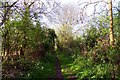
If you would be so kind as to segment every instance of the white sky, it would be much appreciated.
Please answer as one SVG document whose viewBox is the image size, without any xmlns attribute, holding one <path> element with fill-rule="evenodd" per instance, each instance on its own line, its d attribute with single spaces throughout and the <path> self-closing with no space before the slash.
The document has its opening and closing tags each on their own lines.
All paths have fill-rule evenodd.
<svg viewBox="0 0 120 80">
<path fill-rule="evenodd" d="M 78 2 L 82 3 L 80 2 L 93 2 L 100 1 L 104 1 L 108 2 L 110 0 L 60 0 L 62 4 L 72 4 L 70 3 L 75 4 L 77 4 Z M 93 14 L 94 9 L 94 5 L 91 5 L 86 9 L 87 13 L 88 16 L 92 14 Z M 118 6 L 118 3 L 120 0 L 112 0 L 113 4 L 113 6 L 116 5 Z M 95 10 L 99 10 L 101 8 L 97 7 L 96 6 L 97 9 Z M 105 6 L 108 7 L 110 6 Z M 102 5 L 101 7 L 103 7 Z"/>
<path fill-rule="evenodd" d="M 60 1 L 62 4 L 73 4 L 73 7 L 75 7 L 74 5 L 78 3 L 78 1 L 81 3 L 81 2 L 89 2 L 89 1 L 95 2 L 95 1 L 100 1 L 100 0 L 48 0 L 48 1 Z M 93 14 L 94 9 L 93 8 L 95 7 L 92 5 L 88 7 L 86 10 L 87 10 L 87 15 L 90 15 Z M 120 0 L 112 0 L 113 1 L 113 5 L 118 5 L 118 3 Z M 25 0 L 25 1 L 40 1 L 40 0 Z M 17 0 L 7 0 L 7 1 L 11 1 L 12 2 L 13 1 L 13 2 Z M 19 1 L 24 1 L 24 0 L 19 0 Z M 109 1 L 109 0 L 104 0 L 104 1 Z M 42 1 L 46 1 L 46 0 L 42 0 Z M 98 8 L 97 10 L 99 10 Z M 5 1 L 5 0 L 2 0 Z M 103 7 L 103 6 L 100 6 Z M 107 7 L 108 7 L 108 6 Z M 99 8 L 99 7 L 98 7 Z M 46 19 L 47 20 L 47 19 Z M 46 21 L 45 22 L 46 22 Z"/>
<path fill-rule="evenodd" d="M 73 3 L 79 1 L 77 0 L 61 0 L 61 2 L 65 4 L 66 3 Z"/>
<path fill-rule="evenodd" d="M 76 4 L 79 2 L 77 1 L 82 2 L 91 2 L 89 1 L 94 2 L 99 1 L 101 0 L 61 0 L 61 3 L 64 4 L 71 4 L 71 3 L 75 5 Z M 86 13 L 88 16 L 92 14 L 93 14 L 94 10 L 94 5 L 90 5 L 86 10 L 87 13 Z M 112 0 L 113 4 L 113 6 L 116 5 L 118 5 L 118 3 L 120 0 Z M 96 6 L 96 10 L 99 11 L 100 9 L 99 5 L 97 8 Z M 74 32 L 75 31 L 78 29 L 77 26 L 74 28 Z M 110 0 L 103 0 L 101 1 L 106 1 L 106 2 Z M 105 7 L 108 8 L 110 6 L 108 5 Z M 104 6 L 100 6 L 103 7 L 104 9 Z M 73 7 L 74 7 L 74 6 L 73 5 Z"/>
</svg>

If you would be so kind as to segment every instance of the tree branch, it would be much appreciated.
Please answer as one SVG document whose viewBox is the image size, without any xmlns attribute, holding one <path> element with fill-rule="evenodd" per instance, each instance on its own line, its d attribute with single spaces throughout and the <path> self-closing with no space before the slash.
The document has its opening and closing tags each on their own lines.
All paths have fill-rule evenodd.
<svg viewBox="0 0 120 80">
<path fill-rule="evenodd" d="M 8 13 L 10 10 L 19 0 L 17 0 L 17 1 L 13 3 L 13 4 L 8 7 L 4 15 L 3 14 L 3 19 L 1 23 L 0 22 L 0 27 L 3 25 L 6 20 L 6 18 L 8 14 Z"/>
</svg>

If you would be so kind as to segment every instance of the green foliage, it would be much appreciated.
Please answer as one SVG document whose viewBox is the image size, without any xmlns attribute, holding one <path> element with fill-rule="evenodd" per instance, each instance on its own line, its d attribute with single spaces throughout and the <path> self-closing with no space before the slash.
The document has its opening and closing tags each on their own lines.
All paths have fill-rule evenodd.
<svg viewBox="0 0 120 80">
<path fill-rule="evenodd" d="M 59 43 L 62 47 L 63 45 L 63 48 L 70 48 L 70 44 L 71 44 L 73 40 L 72 28 L 73 27 L 68 24 L 62 24 L 64 25 L 60 26 L 60 29 L 59 27 L 57 32 Z"/>
<path fill-rule="evenodd" d="M 81 42 L 82 48 L 78 48 L 81 50 L 85 48 L 82 47 L 87 47 L 87 49 L 86 56 L 80 55 L 77 50 L 73 49 L 76 52 L 69 57 L 62 56 L 62 59 L 60 56 L 60 59 L 62 63 L 62 71 L 65 77 L 68 77 L 70 73 L 71 74 L 75 76 L 77 76 L 78 80 L 82 80 L 87 79 L 93 80 L 100 79 L 104 79 L 108 80 L 113 78 L 113 75 L 115 75 L 115 79 L 120 79 L 119 72 L 120 65 L 119 64 L 120 58 L 119 60 L 120 55 L 119 53 L 120 51 L 119 44 L 116 44 L 115 48 L 111 48 L 113 47 L 109 46 L 108 39 L 109 39 L 107 35 L 108 35 L 108 28 L 102 28 L 104 27 L 97 29 L 93 27 L 88 30 L 87 29 L 86 35 L 82 36 L 84 37 L 83 39 L 81 38 L 79 39 L 78 37 L 75 41 L 74 44 L 77 43 L 76 46 L 79 42 L 80 44 Z M 64 61 L 67 64 L 65 65 L 64 66 Z M 98 39 L 102 40 L 101 41 L 100 43 Z M 117 40 L 119 40 L 118 37 Z"/>
<path fill-rule="evenodd" d="M 105 56 L 101 53 L 95 58 L 99 58 L 99 61 L 94 60 L 93 57 L 93 56 L 86 57 L 80 56 L 78 55 L 73 57 L 73 56 L 66 57 L 62 55 L 62 57 L 60 57 L 60 59 L 62 63 L 62 72 L 65 78 L 66 78 L 70 75 L 69 74 L 75 75 L 73 76 L 77 76 L 77 79 L 80 80 L 88 79 L 92 80 L 90 79 L 94 80 L 99 79 L 104 79 L 108 80 L 112 78 L 113 72 L 114 69 L 115 71 L 115 78 L 118 79 L 119 79 L 119 73 L 118 69 L 119 71 L 118 65 L 114 64 L 119 60 L 116 60 L 118 59 L 117 56 L 118 56 L 118 52 L 117 54 L 116 51 L 119 52 L 116 50 L 112 50 L 114 49 L 106 51 L 107 53 L 106 52 L 108 59 L 109 57 L 109 61 L 104 60 Z M 108 51 L 112 53 L 110 53 L 108 55 Z M 111 55 L 113 53 L 114 55 L 115 56 Z M 104 57 L 103 59 L 101 58 Z M 116 55 L 117 55 L 116 57 L 115 55 Z M 117 58 L 117 59 L 116 59 L 114 58 Z"/>
<path fill-rule="evenodd" d="M 119 47 L 120 45 L 120 12 L 118 12 L 118 13 L 114 18 L 114 33 L 116 45 L 117 46 Z"/>
<path fill-rule="evenodd" d="M 109 65 L 107 64 L 101 64 L 103 63 L 99 64 L 94 64 L 94 60 L 93 62 L 92 60 L 88 58 L 89 59 L 80 58 L 76 60 L 80 62 L 77 62 L 73 63 L 77 66 L 75 70 L 77 70 L 74 72 L 76 72 L 78 77 L 80 78 L 78 79 L 85 79 L 85 78 L 90 79 L 94 79 L 105 78 L 103 79 L 107 78 L 110 78 L 110 73 L 107 71 L 109 71 L 108 68 L 109 70 Z M 72 69 L 74 70 L 73 67 Z M 77 68 L 78 67 L 80 68 Z"/>
<path fill-rule="evenodd" d="M 55 77 L 55 65 L 54 67 L 55 63 L 55 58 L 56 60 L 55 56 L 54 56 L 50 54 L 49 53 L 46 57 L 45 59 L 44 57 L 44 59 L 33 62 L 31 68 L 30 67 L 29 71 L 26 72 L 23 76 L 23 78 L 28 79 L 46 79 L 51 77 Z"/>
<path fill-rule="evenodd" d="M 86 45 L 88 50 L 95 47 L 95 46 L 98 42 L 97 43 L 97 39 L 106 40 L 108 40 L 108 33 L 109 29 L 108 28 L 104 28 L 102 27 L 98 29 L 94 27 L 91 27 L 91 28 L 87 30 L 85 34 L 83 35 L 84 41 Z"/>
<path fill-rule="evenodd" d="M 35 22 L 33 22 L 31 17 L 30 16 L 30 10 L 26 5 L 25 11 L 23 11 L 23 17 L 17 20 L 18 19 L 11 20 L 13 21 L 7 20 L 5 24 L 5 25 L 1 28 L 3 40 L 3 72 L 4 70 L 3 78 L 16 77 L 21 77 L 22 75 L 26 77 L 24 78 L 29 78 L 31 77 L 36 78 L 36 77 L 40 78 L 44 78 L 48 77 L 52 74 L 54 76 L 53 74 L 55 74 L 54 70 L 55 70 L 53 66 L 54 66 L 55 58 L 50 54 L 49 55 L 45 53 L 53 53 L 51 52 L 54 51 L 55 40 L 57 37 L 54 30 L 42 27 L 39 21 L 35 20 Z M 15 73 L 10 73 L 14 76 L 8 76 L 7 74 L 7 70 L 9 73 L 9 69 L 14 72 L 15 69 L 17 73 L 17 75 L 13 74 Z M 43 60 L 39 60 L 40 61 L 35 60 L 36 58 L 37 56 L 37 59 L 41 59 L 41 58 L 45 59 Z M 30 71 L 30 73 L 31 76 L 27 76 L 29 73 L 28 71 Z M 29 57 L 32 60 L 30 61 L 29 62 Z M 45 56 L 47 56 L 47 58 L 44 58 Z M 26 70 L 28 73 L 28 74 L 25 72 Z M 32 24 L 35 23 L 37 24 Z M 34 61 L 36 62 L 31 62 Z M 44 66 L 44 70 L 43 68 Z"/>
<path fill-rule="evenodd" d="M 4 72 L 7 71 L 8 75 L 10 73 L 10 74 L 14 74 L 13 73 L 17 75 L 14 75 L 15 80 L 16 79 L 20 78 L 21 79 L 33 79 L 31 80 L 36 79 L 45 79 L 47 80 L 47 78 L 54 78 L 55 76 L 55 68 L 54 64 L 55 66 L 55 61 L 56 59 L 54 55 L 48 54 L 47 54 L 46 58 L 45 58 L 41 60 L 31 61 L 22 59 L 22 58 L 17 61 L 13 63 L 13 61 L 8 61 L 3 63 L 3 67 L 5 70 L 3 72 L 3 79 L 10 78 L 12 78 L 7 76 L 6 77 L 7 73 L 5 76 Z M 14 72 L 9 73 L 11 72 L 9 70 L 10 68 L 12 72 L 13 71 Z M 17 71 L 14 71 L 15 69 Z"/>
<path fill-rule="evenodd" d="M 100 35 L 99 31 L 96 29 L 98 28 L 92 27 L 86 31 L 86 35 L 85 33 L 84 36 L 85 42 L 88 48 L 89 49 L 94 47 L 96 43 L 96 40 Z"/>
<path fill-rule="evenodd" d="M 74 38 L 72 31 L 73 27 L 68 24 L 63 24 L 59 31 L 58 30 L 58 35 L 56 35 L 55 31 L 52 29 L 45 27 L 41 27 L 40 21 L 37 20 L 38 15 L 35 13 L 34 15 L 36 20 L 34 21 L 32 17 L 31 19 L 30 7 L 29 7 L 25 4 L 24 3 L 25 10 L 21 12 L 22 14 L 22 18 L 10 20 L 10 18 L 7 19 L 5 23 L 0 29 L 2 33 L 3 43 L 3 52 L 2 50 L 3 56 L 3 78 L 8 78 L 10 77 L 28 79 L 35 79 L 37 78 L 46 79 L 50 77 L 54 77 L 54 79 L 56 75 L 55 70 L 55 61 L 56 59 L 54 54 L 55 52 L 55 44 L 57 44 L 58 50 L 57 48 L 56 54 L 59 58 L 61 62 L 61 66 L 63 75 L 66 78 L 72 75 L 76 76 L 79 80 L 90 79 L 94 80 L 99 79 L 112 79 L 114 75 L 116 79 L 120 79 L 120 26 L 119 28 L 120 22 L 120 15 L 114 16 L 114 28 L 115 42 L 115 46 L 113 49 L 109 44 L 109 40 L 108 36 L 109 31 L 107 27 L 108 21 L 109 23 L 108 16 L 103 15 L 102 17 L 101 15 L 99 19 L 96 18 L 95 20 L 90 23 L 91 28 L 87 30 L 83 36 L 84 37 L 79 37 L 75 39 Z M 98 25 L 96 22 L 98 20 Z M 95 23 L 95 25 L 91 24 Z"/>
</svg>

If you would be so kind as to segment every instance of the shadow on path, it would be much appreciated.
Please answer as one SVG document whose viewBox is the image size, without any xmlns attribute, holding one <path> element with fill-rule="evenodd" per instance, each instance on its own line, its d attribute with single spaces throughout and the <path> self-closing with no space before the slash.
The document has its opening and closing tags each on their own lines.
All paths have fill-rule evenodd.
<svg viewBox="0 0 120 80">
<path fill-rule="evenodd" d="M 61 67 L 60 60 L 59 61 L 58 57 L 56 57 L 56 76 L 57 80 L 74 80 L 78 79 L 74 76 L 72 76 L 72 75 L 66 78 L 64 78 L 61 71 Z"/>
<path fill-rule="evenodd" d="M 60 80 L 64 80 L 62 75 L 60 62 L 57 56 L 56 58 L 56 65 L 55 63 L 56 71 L 56 78 L 58 78 Z"/>
</svg>

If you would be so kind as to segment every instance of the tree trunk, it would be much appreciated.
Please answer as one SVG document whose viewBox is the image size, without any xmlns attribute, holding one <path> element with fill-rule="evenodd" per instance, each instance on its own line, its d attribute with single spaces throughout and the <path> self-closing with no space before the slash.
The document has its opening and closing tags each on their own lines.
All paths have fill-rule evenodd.
<svg viewBox="0 0 120 80">
<path fill-rule="evenodd" d="M 114 37 L 113 24 L 113 19 L 112 6 L 112 0 L 109 0 L 109 6 L 110 10 L 109 8 L 110 20 L 110 30 L 109 34 L 110 40 L 110 44 L 113 48 L 114 44 Z"/>
</svg>

